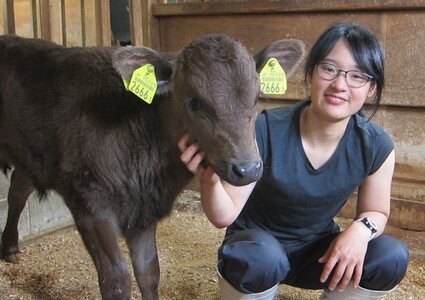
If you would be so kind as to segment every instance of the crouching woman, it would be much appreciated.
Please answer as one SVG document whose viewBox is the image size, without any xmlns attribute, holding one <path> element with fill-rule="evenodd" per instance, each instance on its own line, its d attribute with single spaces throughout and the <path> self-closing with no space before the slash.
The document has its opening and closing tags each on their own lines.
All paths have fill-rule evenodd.
<svg viewBox="0 0 425 300">
<path fill-rule="evenodd" d="M 390 137 L 382 128 L 363 116 L 363 106 L 368 98 L 372 99 L 372 117 L 378 107 L 384 82 L 384 65 L 382 47 L 368 29 L 358 24 L 338 24 L 327 29 L 312 47 L 305 65 L 305 78 L 310 87 L 310 99 L 294 105 L 267 110 L 258 117 L 256 125 L 257 141 L 264 165 L 264 173 L 261 181 L 242 187 L 235 187 L 219 179 L 212 168 L 200 164 L 205 155 L 196 143 L 189 145 L 187 135 L 180 140 L 181 159 L 201 181 L 201 199 L 204 211 L 211 222 L 218 227 L 227 227 L 226 235 L 218 253 L 218 271 L 223 299 L 273 299 L 280 283 L 307 289 L 324 289 L 321 299 L 371 299 L 382 298 L 395 289 L 404 276 L 408 265 L 408 249 L 405 244 L 383 233 L 389 216 L 391 184 L 395 161 L 394 145 Z M 349 197 L 358 189 L 357 215 L 354 221 L 342 231 L 333 220 Z"/>
</svg>

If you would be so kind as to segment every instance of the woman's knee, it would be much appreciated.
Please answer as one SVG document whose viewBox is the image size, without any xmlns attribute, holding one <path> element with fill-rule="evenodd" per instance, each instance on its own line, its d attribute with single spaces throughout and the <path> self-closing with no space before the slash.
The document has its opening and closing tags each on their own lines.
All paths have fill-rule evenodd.
<svg viewBox="0 0 425 300">
<path fill-rule="evenodd" d="M 219 262 L 218 269 L 221 274 L 230 284 L 243 293 L 255 293 L 263 291 L 275 285 L 283 280 L 289 270 L 289 263 L 284 250 L 279 242 L 272 235 L 260 230 L 247 230 L 245 231 L 236 233 L 226 240 L 219 250 Z"/>
<path fill-rule="evenodd" d="M 371 240 L 365 260 L 363 276 L 360 285 L 363 287 L 374 290 L 390 290 L 399 284 L 405 275 L 408 266 L 409 256 L 408 246 L 404 243 L 391 237 L 383 235 L 372 241 Z"/>
</svg>

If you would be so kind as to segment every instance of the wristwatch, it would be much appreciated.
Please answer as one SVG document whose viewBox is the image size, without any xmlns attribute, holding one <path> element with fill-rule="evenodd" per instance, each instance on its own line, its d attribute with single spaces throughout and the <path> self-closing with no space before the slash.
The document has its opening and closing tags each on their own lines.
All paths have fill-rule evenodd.
<svg viewBox="0 0 425 300">
<path fill-rule="evenodd" d="M 378 229 L 376 225 L 373 220 L 369 217 L 364 217 L 359 219 L 358 219 L 353 222 L 354 223 L 358 222 L 362 222 L 365 226 L 371 230 L 372 234 L 370 238 L 370 240 L 372 240 L 377 232 Z"/>
</svg>

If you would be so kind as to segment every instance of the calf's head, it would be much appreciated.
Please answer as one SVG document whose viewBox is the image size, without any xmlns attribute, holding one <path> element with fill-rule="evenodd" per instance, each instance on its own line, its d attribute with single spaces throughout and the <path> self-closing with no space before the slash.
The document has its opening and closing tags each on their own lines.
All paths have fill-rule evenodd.
<svg viewBox="0 0 425 300">
<path fill-rule="evenodd" d="M 297 40 L 277 41 L 257 54 L 254 59 L 238 41 L 226 35 L 208 35 L 194 41 L 181 51 L 175 62 L 169 62 L 149 48 L 121 48 L 114 53 L 113 58 L 114 68 L 128 81 L 134 70 L 148 63 L 155 65 L 155 73 L 159 83 L 157 94 L 169 93 L 171 99 L 170 104 L 174 115 L 170 116 L 174 124 L 182 128 L 176 129 L 176 134 L 181 134 L 186 131 L 194 141 L 198 142 L 206 155 L 206 163 L 210 164 L 221 178 L 234 185 L 244 185 L 259 179 L 262 174 L 262 162 L 258 152 L 255 135 L 255 122 L 258 110 L 259 77 L 258 71 L 270 57 L 276 57 L 289 76 L 304 55 L 304 44 Z"/>
</svg>

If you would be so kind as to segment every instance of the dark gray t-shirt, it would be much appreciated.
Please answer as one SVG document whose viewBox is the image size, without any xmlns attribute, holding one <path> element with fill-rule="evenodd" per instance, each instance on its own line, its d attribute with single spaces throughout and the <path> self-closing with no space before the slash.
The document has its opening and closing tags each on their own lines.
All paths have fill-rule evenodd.
<svg viewBox="0 0 425 300">
<path fill-rule="evenodd" d="M 228 229 L 228 235 L 235 230 L 241 230 L 249 228 L 260 228 L 268 231 L 280 240 L 291 241 L 310 241 L 328 232 L 339 229 L 332 220 L 353 192 L 364 182 L 367 177 L 377 171 L 393 149 L 394 145 L 389 135 L 380 127 L 357 114 L 351 117 L 345 133 L 335 151 L 328 161 L 318 169 L 314 169 L 310 163 L 303 149 L 300 135 L 299 124 L 300 114 L 304 107 L 310 104 L 308 100 L 294 105 L 267 110 L 258 117 L 256 125 L 258 146 L 264 163 L 264 174 L 256 186 L 243 210 L 237 219 Z"/>
</svg>

